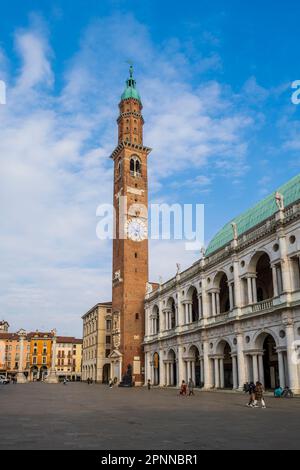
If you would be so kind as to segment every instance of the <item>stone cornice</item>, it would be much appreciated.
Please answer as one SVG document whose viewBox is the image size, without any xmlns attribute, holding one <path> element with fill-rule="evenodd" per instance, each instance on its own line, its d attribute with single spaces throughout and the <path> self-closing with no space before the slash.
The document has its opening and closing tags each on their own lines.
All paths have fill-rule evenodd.
<svg viewBox="0 0 300 470">
<path fill-rule="evenodd" d="M 138 151 L 141 151 L 147 154 L 148 156 L 152 150 L 151 148 L 138 144 L 134 144 L 130 142 L 124 141 L 122 141 L 115 149 L 111 155 L 110 158 L 114 160 L 119 154 L 122 150 L 126 148 Z"/>
</svg>

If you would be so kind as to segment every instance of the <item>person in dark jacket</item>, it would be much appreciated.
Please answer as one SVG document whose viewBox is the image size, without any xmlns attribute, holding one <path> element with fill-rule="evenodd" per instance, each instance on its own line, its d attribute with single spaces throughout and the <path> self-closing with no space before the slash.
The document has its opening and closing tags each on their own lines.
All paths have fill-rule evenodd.
<svg viewBox="0 0 300 470">
<path fill-rule="evenodd" d="M 255 389 L 256 387 L 253 381 L 249 383 L 247 389 L 248 389 L 249 397 L 249 401 L 247 405 L 249 407 L 253 407 L 255 403 Z"/>
</svg>

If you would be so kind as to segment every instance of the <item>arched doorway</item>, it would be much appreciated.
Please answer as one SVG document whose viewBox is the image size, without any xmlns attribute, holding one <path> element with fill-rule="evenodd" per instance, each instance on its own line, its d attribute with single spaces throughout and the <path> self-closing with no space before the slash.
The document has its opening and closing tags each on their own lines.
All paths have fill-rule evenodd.
<svg viewBox="0 0 300 470">
<path fill-rule="evenodd" d="M 175 300 L 172 298 L 170 298 L 168 304 L 170 308 L 170 329 L 175 329 L 176 327 L 176 307 Z"/>
<path fill-rule="evenodd" d="M 215 363 L 216 386 L 218 389 L 218 384 L 221 389 L 233 389 L 233 365 L 232 352 L 230 344 L 225 340 L 220 342 L 218 349 L 218 353 L 221 357 L 216 359 L 217 363 Z M 218 368 L 219 370 L 219 379 L 218 376 Z"/>
<path fill-rule="evenodd" d="M 104 384 L 108 384 L 110 379 L 110 364 L 105 364 L 103 367 L 103 372 L 102 383 Z"/>
<path fill-rule="evenodd" d="M 156 352 L 153 356 L 153 384 L 154 386 L 158 386 L 159 385 L 160 377 L 160 365 L 159 354 L 157 353 Z"/>
<path fill-rule="evenodd" d="M 265 253 L 260 256 L 256 266 L 257 276 L 257 282 L 256 280 L 257 288 L 257 301 L 260 302 L 273 298 L 274 295 L 272 271 L 269 256 Z"/>
<path fill-rule="evenodd" d="M 274 294 L 273 277 L 271 265 L 270 258 L 268 254 L 264 252 L 257 252 L 253 257 L 249 265 L 249 273 L 247 289 L 248 303 L 252 304 L 253 303 L 262 302 L 273 298 Z"/>
<path fill-rule="evenodd" d="M 168 354 L 168 356 L 166 364 L 166 385 L 169 386 L 173 387 L 177 385 L 177 369 L 176 354 L 174 350 L 170 350 Z"/>
<path fill-rule="evenodd" d="M 229 292 L 228 279 L 225 273 L 224 273 L 221 278 L 219 287 L 220 289 L 220 313 L 225 313 L 230 311 L 230 299 Z"/>
<path fill-rule="evenodd" d="M 32 382 L 37 381 L 38 377 L 38 375 L 39 371 L 37 366 L 33 366 L 32 368 L 31 366 L 30 373 L 30 379 Z"/>
<path fill-rule="evenodd" d="M 198 322 L 200 318 L 199 305 L 198 294 L 197 289 L 193 286 L 191 286 L 188 291 L 187 294 L 187 298 L 189 303 L 184 307 L 187 309 L 186 314 L 186 323 L 193 323 Z"/>
<path fill-rule="evenodd" d="M 227 342 L 224 349 L 224 388 L 227 389 L 232 389 L 233 387 L 233 367 L 231 353 L 231 348 L 230 346 Z"/>
<path fill-rule="evenodd" d="M 276 343 L 274 339 L 270 334 L 265 339 L 263 345 L 264 354 L 263 357 L 264 376 L 265 388 L 274 390 L 280 383 L 279 376 L 279 371 L 278 356 L 276 348 Z"/>
<path fill-rule="evenodd" d="M 43 381 L 47 378 L 48 372 L 48 370 L 46 366 L 42 366 L 40 370 L 39 379 L 39 380 Z"/>
</svg>

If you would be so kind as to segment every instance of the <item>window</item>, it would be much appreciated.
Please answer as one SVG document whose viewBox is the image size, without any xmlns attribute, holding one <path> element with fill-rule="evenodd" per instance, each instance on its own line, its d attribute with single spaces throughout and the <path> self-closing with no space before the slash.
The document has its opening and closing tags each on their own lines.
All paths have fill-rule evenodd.
<svg viewBox="0 0 300 470">
<path fill-rule="evenodd" d="M 111 344 L 111 337 L 110 336 L 106 336 L 106 344 Z"/>
<path fill-rule="evenodd" d="M 110 349 L 107 349 L 105 354 L 106 358 L 109 357 L 110 353 Z"/>
<path fill-rule="evenodd" d="M 42 362 L 44 364 L 48 363 L 47 362 L 47 357 L 43 357 Z"/>
<path fill-rule="evenodd" d="M 131 160 L 130 161 L 130 171 L 132 176 L 140 176 L 141 174 L 141 164 L 140 159 L 136 156 L 132 156 Z"/>
<path fill-rule="evenodd" d="M 106 320 L 106 329 L 107 331 L 111 331 L 112 326 L 112 322 L 109 318 L 109 320 Z"/>
<path fill-rule="evenodd" d="M 138 320 L 139 320 L 139 313 L 136 313 L 135 315 L 135 319 Z"/>
</svg>

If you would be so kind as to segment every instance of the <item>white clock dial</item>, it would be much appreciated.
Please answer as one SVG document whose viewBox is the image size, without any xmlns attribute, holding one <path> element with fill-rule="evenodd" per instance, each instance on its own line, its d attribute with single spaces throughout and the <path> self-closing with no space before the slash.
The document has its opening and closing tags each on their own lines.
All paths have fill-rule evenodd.
<svg viewBox="0 0 300 470">
<path fill-rule="evenodd" d="M 128 238 L 134 241 L 139 242 L 140 242 L 147 239 L 147 226 L 145 222 L 143 220 L 136 218 L 137 219 L 128 220 L 126 229 Z"/>
</svg>

